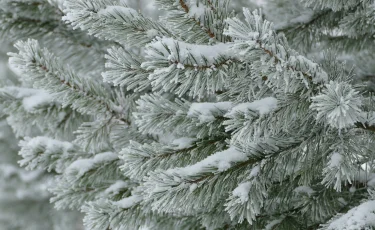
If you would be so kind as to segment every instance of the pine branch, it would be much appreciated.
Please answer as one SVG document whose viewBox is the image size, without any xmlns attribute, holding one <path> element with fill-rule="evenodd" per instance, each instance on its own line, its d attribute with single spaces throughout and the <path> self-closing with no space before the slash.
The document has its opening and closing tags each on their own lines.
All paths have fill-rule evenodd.
<svg viewBox="0 0 375 230">
<path fill-rule="evenodd" d="M 112 97 L 104 87 L 97 83 L 84 79 L 78 78 L 72 70 L 66 69 L 62 66 L 61 61 L 46 49 L 41 49 L 35 40 L 29 40 L 26 42 L 18 42 L 16 46 L 19 50 L 19 54 L 10 53 L 11 57 L 11 63 L 21 69 L 30 80 L 34 81 L 34 86 L 45 88 L 58 97 L 56 99 L 61 101 L 63 105 L 70 105 L 79 112 L 87 114 L 108 113 L 129 124 L 131 123 L 123 118 L 121 114 L 115 107 Z"/>
<path fill-rule="evenodd" d="M 196 19 L 193 17 L 188 17 L 193 21 L 205 31 L 210 38 L 215 38 L 216 36 L 209 28 L 205 28 L 201 27 L 201 22 Z M 184 0 L 179 0 L 179 2 L 182 8 L 184 9 L 185 13 L 189 13 L 189 8 L 186 4 Z"/>
<path fill-rule="evenodd" d="M 164 9 L 172 11 L 168 17 L 168 21 L 175 27 L 184 27 L 188 26 L 190 27 L 189 31 L 177 29 L 176 31 L 184 41 L 205 44 L 212 43 L 212 39 L 221 42 L 227 42 L 231 40 L 228 36 L 223 36 L 222 31 L 224 30 L 225 26 L 224 20 L 228 17 L 233 15 L 228 10 L 228 0 L 220 1 L 209 1 L 205 0 L 197 2 L 183 1 L 157 0 L 156 4 Z M 199 13 L 196 14 L 194 9 L 197 7 L 201 7 Z M 213 23 L 216 21 L 221 23 Z"/>
<path fill-rule="evenodd" d="M 78 2 L 73 0 L 70 0 L 65 2 L 66 8 L 64 11 L 66 15 L 63 19 L 74 26 L 74 28 L 80 28 L 83 30 L 87 30 L 90 35 L 128 45 L 141 46 L 148 43 L 158 36 L 166 36 L 173 37 L 170 31 L 161 24 L 143 16 L 143 15 L 132 9 L 127 7 L 124 3 L 118 2 L 116 6 L 106 0 L 87 0 Z"/>
<path fill-rule="evenodd" d="M 308 21 L 303 23 L 299 23 L 294 25 L 289 25 L 286 27 L 280 28 L 276 30 L 276 33 L 287 33 L 291 30 L 305 30 L 309 28 L 311 26 L 315 26 L 313 25 L 324 17 L 332 13 L 334 11 L 330 10 L 323 10 L 317 14 L 312 18 Z"/>
</svg>

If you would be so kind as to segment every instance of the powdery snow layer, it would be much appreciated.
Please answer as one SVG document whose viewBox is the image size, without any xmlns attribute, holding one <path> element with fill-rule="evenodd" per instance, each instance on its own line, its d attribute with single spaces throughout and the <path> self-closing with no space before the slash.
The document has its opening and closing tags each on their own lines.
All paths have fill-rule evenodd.
<svg viewBox="0 0 375 230">
<path fill-rule="evenodd" d="M 252 185 L 250 181 L 239 184 L 232 192 L 233 196 L 234 196 L 239 198 L 242 203 L 246 203 L 244 202 L 248 201 L 249 195 L 250 190 Z M 252 178 L 257 177 L 260 172 L 260 166 L 258 165 L 254 167 L 253 167 L 250 173 L 249 177 Z"/>
<path fill-rule="evenodd" d="M 285 218 L 279 218 L 281 219 L 277 219 L 270 222 L 266 225 L 264 230 L 272 230 L 277 228 L 274 228 L 275 226 L 281 223 L 284 219 Z"/>
<path fill-rule="evenodd" d="M 358 206 L 353 208 L 350 210 L 345 214 L 338 218 L 334 220 L 328 225 L 327 229 L 330 230 L 353 230 L 364 229 L 367 227 L 375 227 L 375 202 L 373 199 L 372 201 L 368 201 Z"/>
<path fill-rule="evenodd" d="M 129 185 L 129 183 L 125 181 L 115 181 L 117 182 L 113 184 L 105 190 L 105 193 L 108 194 L 119 194 L 119 192 L 123 189 L 128 187 Z"/>
<path fill-rule="evenodd" d="M 143 197 L 138 195 L 133 195 L 129 197 L 128 197 L 116 202 L 112 202 L 119 207 L 124 209 L 128 209 L 132 207 L 137 204 L 143 200 Z"/>
<path fill-rule="evenodd" d="M 283 218 L 277 219 L 270 222 L 266 225 L 264 230 L 271 230 L 276 229 L 275 226 L 276 226 L 281 223 L 282 223 L 283 219 L 284 221 L 284 216 Z"/>
<path fill-rule="evenodd" d="M 23 99 L 22 103 L 25 110 L 30 112 L 31 111 L 32 111 L 39 106 L 51 103 L 52 102 L 52 98 L 51 95 L 44 91 L 41 91 L 36 94 L 32 95 L 33 96 L 23 98 Z"/>
<path fill-rule="evenodd" d="M 146 31 L 146 36 L 149 38 L 153 38 L 157 36 L 158 35 L 158 31 L 154 29 L 150 29 Z"/>
<path fill-rule="evenodd" d="M 7 87 L 0 90 L 0 94 L 2 92 L 9 94 L 18 99 L 22 99 L 22 103 L 23 107 L 27 112 L 31 112 L 38 107 L 44 105 L 48 104 L 53 103 L 53 99 L 52 96 L 45 91 L 44 90 L 28 88 L 14 87 Z"/>
<path fill-rule="evenodd" d="M 100 163 L 110 162 L 118 159 L 118 155 L 112 152 L 105 152 L 95 155 L 94 158 L 88 159 L 81 159 L 77 160 L 70 165 L 66 170 L 67 173 L 72 174 L 76 173 L 77 177 L 80 177 L 86 173 L 86 172 L 95 167 L 96 164 L 102 164 Z"/>
<path fill-rule="evenodd" d="M 246 182 L 238 185 L 233 191 L 233 196 L 238 197 L 240 199 L 241 203 L 245 203 L 249 198 L 249 194 L 251 187 L 251 182 Z"/>
<path fill-rule="evenodd" d="M 61 151 L 61 149 L 65 152 L 67 152 L 74 149 L 74 145 L 68 142 L 65 142 L 50 138 L 48 137 L 40 136 L 22 142 L 23 147 L 27 147 L 31 149 L 37 149 L 41 147 L 43 147 L 44 148 L 46 152 L 54 152 L 57 150 Z"/>
<path fill-rule="evenodd" d="M 167 57 L 168 61 L 175 62 L 186 64 L 186 60 L 189 56 L 193 56 L 197 62 L 197 65 L 201 65 L 208 66 L 214 65 L 216 60 L 221 56 L 224 57 L 230 57 L 234 56 L 233 51 L 229 48 L 233 45 L 229 43 L 220 43 L 213 45 L 203 45 L 191 44 L 165 37 L 161 38 L 159 37 L 150 44 L 147 47 L 146 53 L 148 57 L 153 58 L 157 57 L 162 58 Z M 164 47 L 168 47 L 169 51 Z M 160 55 L 160 50 L 163 55 Z M 202 59 L 203 56 L 206 60 Z M 178 52 L 176 51 L 178 46 Z M 179 68 L 182 68 L 181 64 Z M 157 50 L 158 52 L 154 51 Z"/>
<path fill-rule="evenodd" d="M 193 115 L 197 115 L 201 123 L 208 122 L 215 120 L 214 113 L 222 113 L 222 111 L 227 111 L 232 107 L 232 103 L 230 102 L 218 102 L 216 103 L 192 103 L 191 107 L 190 107 L 187 115 L 190 117 L 195 116 Z"/>
<path fill-rule="evenodd" d="M 343 159 L 343 157 L 340 153 L 336 152 L 334 152 L 331 156 L 331 158 L 329 162 L 329 166 L 330 168 L 339 167 Z"/>
<path fill-rule="evenodd" d="M 260 166 L 258 165 L 254 167 L 253 167 L 250 173 L 249 177 L 251 178 L 255 177 L 259 174 L 260 170 Z"/>
<path fill-rule="evenodd" d="M 44 137 L 40 136 L 41 137 L 30 138 L 32 139 L 26 139 L 20 142 L 21 149 L 19 154 L 23 158 L 17 162 L 22 166 L 26 166 L 26 169 L 31 169 L 36 168 L 38 164 L 42 164 L 45 159 L 56 159 L 56 157 L 61 159 L 64 155 L 68 155 L 72 151 L 75 149 L 74 145 L 68 142 L 59 141 L 48 137 Z M 57 163 L 55 170 L 59 173 L 62 173 L 61 163 Z"/>
<path fill-rule="evenodd" d="M 181 138 L 180 138 L 173 140 L 172 144 L 177 146 L 176 149 L 185 149 L 191 147 L 194 142 L 197 139 L 193 138 L 183 137 Z"/>
<path fill-rule="evenodd" d="M 258 111 L 260 115 L 262 115 L 267 114 L 276 109 L 277 109 L 277 99 L 273 97 L 268 97 L 248 103 L 243 103 L 236 106 L 232 108 L 230 112 L 225 115 L 230 118 L 234 117 L 236 113 L 245 113 L 249 110 Z"/>
<path fill-rule="evenodd" d="M 189 0 L 191 1 L 187 1 L 187 2 L 189 9 L 188 15 L 191 17 L 194 17 L 195 19 L 199 19 L 205 14 L 206 10 L 210 10 L 205 5 L 198 1 L 198 2 L 195 0 Z"/>
<path fill-rule="evenodd" d="M 310 187 L 308 186 L 300 186 L 296 188 L 295 187 L 294 192 L 298 193 L 307 194 L 309 196 L 310 196 L 314 193 L 316 192 Z"/>
<path fill-rule="evenodd" d="M 167 170 L 167 173 L 180 175 L 182 177 L 186 177 L 196 175 L 203 172 L 209 168 L 213 167 L 218 169 L 218 171 L 224 171 L 230 168 L 233 163 L 247 161 L 247 156 L 243 153 L 239 151 L 234 147 L 230 147 L 229 149 L 216 153 L 197 163 L 183 168 L 176 168 Z"/>
</svg>

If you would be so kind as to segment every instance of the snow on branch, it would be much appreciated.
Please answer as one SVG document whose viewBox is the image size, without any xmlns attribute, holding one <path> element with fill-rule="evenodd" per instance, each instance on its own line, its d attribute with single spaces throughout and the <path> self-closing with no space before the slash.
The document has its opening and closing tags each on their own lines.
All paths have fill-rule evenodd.
<svg viewBox="0 0 375 230">
<path fill-rule="evenodd" d="M 216 153 L 208 157 L 202 161 L 195 164 L 182 168 L 170 169 L 165 172 L 169 174 L 174 174 L 178 175 L 183 178 L 187 178 L 193 175 L 200 174 L 210 168 L 215 168 L 219 172 L 228 170 L 232 165 L 236 163 L 245 161 L 248 159 L 245 154 L 239 151 L 235 147 L 231 147 L 226 150 Z"/>
<path fill-rule="evenodd" d="M 68 142 L 64 142 L 53 139 L 46 137 L 36 137 L 34 138 L 25 140 L 20 142 L 21 149 L 19 155 L 23 157 L 23 159 L 19 161 L 19 164 L 29 170 L 39 169 L 43 169 L 49 171 L 49 172 L 53 170 L 58 173 L 62 173 L 69 164 L 80 157 L 84 156 L 86 155 L 79 152 L 78 147 Z"/>
<path fill-rule="evenodd" d="M 0 90 L 0 98 L 2 98 L 6 99 L 5 97 L 16 99 L 22 101 L 22 105 L 26 112 L 32 112 L 45 105 L 49 105 L 54 104 L 53 97 L 44 90 L 35 89 L 31 88 L 27 88 L 17 87 L 12 86 L 10 87 L 5 87 L 1 89 Z"/>
<path fill-rule="evenodd" d="M 47 90 L 57 101 L 61 102 L 64 107 L 69 105 L 80 113 L 89 114 L 106 113 L 119 115 L 112 100 L 112 96 L 104 86 L 90 79 L 79 77 L 69 68 L 64 67 L 61 62 L 61 60 L 56 57 L 46 49 L 42 49 L 36 40 L 29 40 L 25 42 L 17 42 L 15 46 L 19 50 L 19 54 L 13 53 L 9 53 L 10 57 L 10 64 L 21 71 L 28 80 L 34 83 L 34 87 Z"/>
<path fill-rule="evenodd" d="M 141 67 L 142 59 L 140 56 L 133 53 L 125 49 L 113 47 L 108 50 L 108 54 L 104 56 L 107 60 L 107 63 L 105 64 L 106 70 L 102 75 L 105 82 L 110 82 L 116 85 L 122 86 L 126 86 L 128 90 L 141 91 L 147 89 L 150 85 L 148 78 L 150 72 L 146 70 Z"/>
<path fill-rule="evenodd" d="M 228 7 L 229 1 L 225 0 L 190 0 L 186 1 L 182 0 L 174 1 L 176 0 L 156 0 L 156 5 L 163 9 L 168 10 L 169 14 L 166 16 L 173 19 L 171 25 L 180 35 L 180 37 L 186 38 L 185 41 L 205 44 L 209 42 L 215 41 L 226 42 L 231 40 L 222 33 L 225 27 L 224 20 L 228 17 L 233 15 L 229 12 Z M 187 25 L 189 29 L 184 29 Z"/>
<path fill-rule="evenodd" d="M 239 184 L 233 191 L 231 196 L 227 200 L 225 205 L 228 212 L 232 220 L 242 223 L 246 219 L 251 225 L 255 221 L 256 217 L 261 211 L 265 202 L 267 195 L 266 183 L 265 178 L 260 176 L 260 166 L 256 164 L 251 171 L 249 180 Z"/>
<path fill-rule="evenodd" d="M 203 138 L 209 135 L 215 136 L 224 135 L 223 122 L 224 121 L 223 117 L 226 111 L 211 110 L 209 114 L 214 116 L 207 120 L 203 120 L 199 118 L 202 114 L 199 112 L 194 112 L 188 113 L 192 103 L 185 100 L 176 99 L 175 101 L 171 101 L 164 97 L 158 94 L 149 94 L 141 97 L 137 102 L 138 105 L 137 110 L 134 114 L 136 119 L 135 122 L 138 126 L 140 131 L 145 134 L 169 134 L 177 132 L 181 136 L 192 136 L 196 135 L 197 138 Z M 219 118 L 213 120 L 211 118 Z"/>
<path fill-rule="evenodd" d="M 349 210 L 347 213 L 339 215 L 330 220 L 328 224 L 324 224 L 321 230 L 340 230 L 363 229 L 370 229 L 375 227 L 375 203 L 374 199 L 369 201 L 366 201 L 359 205 Z"/>
<path fill-rule="evenodd" d="M 119 43 L 129 45 L 142 46 L 150 41 L 158 35 L 171 35 L 170 32 L 159 23 L 144 17 L 134 9 L 127 7 L 124 3 L 118 2 L 117 5 L 113 5 L 113 2 L 106 0 L 86 0 L 82 1 L 68 0 L 64 3 L 67 8 L 63 11 L 67 14 L 62 19 L 74 26 L 74 28 L 80 28 L 83 30 L 87 30 L 90 34 L 100 38 L 115 41 Z"/>
<path fill-rule="evenodd" d="M 192 103 L 187 114 L 188 117 L 195 116 L 197 116 L 201 123 L 204 123 L 208 122 L 213 121 L 217 118 L 214 117 L 222 116 L 232 107 L 232 103 L 230 102 L 225 102 L 209 103 L 205 102 L 207 103 Z"/>
<path fill-rule="evenodd" d="M 261 115 L 263 115 L 267 114 L 276 109 L 277 109 L 277 99 L 273 97 L 267 97 L 262 99 L 247 103 L 242 103 L 235 106 L 224 116 L 231 118 L 232 118 L 238 113 L 246 114 L 249 110 L 256 111 Z"/>
<path fill-rule="evenodd" d="M 283 84 L 278 83 L 278 75 L 282 76 L 284 82 L 293 82 L 293 79 L 299 79 L 307 88 L 311 87 L 310 84 L 317 84 L 328 81 L 328 75 L 321 67 L 321 66 L 300 55 L 294 50 L 289 47 L 285 38 L 281 35 L 276 34 L 273 28 L 273 24 L 263 19 L 259 11 L 254 11 L 252 14 L 246 7 L 243 12 L 245 17 L 245 23 L 238 18 L 226 19 L 229 27 L 224 33 L 234 38 L 234 44 L 232 48 L 240 54 L 242 60 L 247 61 L 248 58 L 254 59 L 253 55 L 259 56 L 259 51 L 262 51 L 262 56 L 267 56 L 269 60 L 269 64 L 274 68 L 272 75 L 267 78 L 267 80 L 275 89 L 282 90 L 280 87 L 288 87 Z M 291 72 L 290 77 L 286 74 L 281 74 L 284 72 Z M 263 66 L 253 66 L 260 69 Z"/>
<path fill-rule="evenodd" d="M 224 148 L 225 146 L 221 139 L 206 140 L 185 137 L 183 138 L 171 139 L 169 143 L 162 143 L 154 142 L 150 144 L 141 144 L 137 142 L 131 141 L 128 147 L 123 149 L 119 154 L 120 159 L 125 163 L 120 167 L 125 175 L 134 180 L 139 180 L 140 175 L 143 177 L 152 172 L 158 169 L 164 169 L 166 170 L 170 168 L 181 167 L 196 163 L 215 152 Z"/>
<path fill-rule="evenodd" d="M 92 158 L 84 159 L 79 159 L 70 164 L 66 169 L 65 172 L 66 173 L 73 176 L 77 178 L 82 177 L 85 173 L 98 166 L 96 165 L 104 164 L 118 160 L 118 155 L 112 152 L 105 152 L 96 155 Z"/>
<path fill-rule="evenodd" d="M 344 82 L 337 82 L 331 81 L 330 83 L 326 84 L 324 88 L 321 93 L 314 97 L 311 98 L 313 102 L 311 106 L 312 109 L 317 111 L 317 120 L 321 122 L 326 122 L 331 126 L 338 129 L 342 129 L 354 126 L 357 122 L 361 121 L 362 117 L 362 101 L 358 91 L 353 89 L 352 85 Z"/>
<path fill-rule="evenodd" d="M 184 64 L 188 65 L 192 65 L 197 68 L 211 68 L 211 66 L 217 64 L 217 60 L 221 57 L 228 59 L 236 55 L 235 53 L 229 49 L 232 46 L 230 44 L 220 43 L 213 45 L 200 45 L 188 43 L 181 41 L 176 40 L 172 38 L 162 37 L 155 40 L 149 45 L 147 47 L 147 57 L 151 59 L 152 58 L 160 58 L 165 59 L 173 63 L 181 64 L 180 68 L 184 68 Z"/>
<path fill-rule="evenodd" d="M 128 209 L 140 203 L 143 199 L 143 197 L 139 195 L 133 195 L 129 197 L 127 197 L 119 201 L 113 203 L 117 206 L 123 209 Z"/>
<path fill-rule="evenodd" d="M 231 45 L 222 43 L 214 45 L 202 45 L 192 44 L 176 40 L 172 38 L 162 37 L 164 38 L 158 38 L 146 46 L 146 61 L 142 63 L 142 67 L 149 71 L 154 71 L 150 74 L 149 78 L 154 89 L 167 92 L 170 91 L 180 95 L 190 92 L 190 95 L 195 97 L 209 93 L 214 93 L 221 90 L 226 86 L 228 77 L 226 73 L 232 66 L 232 57 L 236 55 L 229 49 Z"/>
<path fill-rule="evenodd" d="M 161 199 L 152 202 L 154 206 L 160 205 L 161 200 L 168 200 L 173 194 L 178 193 L 179 200 L 184 200 L 193 191 L 197 190 L 196 194 L 203 193 L 212 185 L 210 181 L 217 182 L 240 169 L 244 169 L 250 165 L 258 163 L 263 159 L 274 154 L 279 154 L 285 151 L 295 148 L 300 144 L 302 140 L 295 139 L 291 140 L 286 140 L 274 138 L 270 138 L 260 142 L 252 143 L 244 150 L 240 150 L 236 147 L 232 146 L 225 150 L 217 152 L 194 164 L 183 167 L 172 168 L 164 171 L 157 171 L 150 173 L 144 184 L 147 189 L 146 194 L 147 200 L 156 195 Z M 163 204 L 166 211 L 171 207 L 167 204 Z M 192 208 L 199 203 L 186 204 Z M 225 195 L 219 192 L 215 196 Z M 257 174 L 253 172 L 254 176 Z"/>
</svg>

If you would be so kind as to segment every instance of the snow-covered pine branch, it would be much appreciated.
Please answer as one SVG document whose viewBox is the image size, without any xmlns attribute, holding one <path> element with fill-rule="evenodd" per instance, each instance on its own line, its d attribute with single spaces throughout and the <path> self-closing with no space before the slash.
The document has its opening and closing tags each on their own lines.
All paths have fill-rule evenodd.
<svg viewBox="0 0 375 230">
<path fill-rule="evenodd" d="M 269 18 L 280 11 L 266 10 L 291 5 L 286 20 L 274 23 L 264 19 L 262 11 L 243 9 L 243 16 L 231 14 L 228 0 L 155 0 L 156 5 L 166 11 L 159 20 L 141 14 L 144 10 L 132 0 L 61 0 L 38 1 L 6 0 L 4 4 L 3 32 L 10 35 L 10 29 L 24 24 L 17 21 L 36 19 L 31 24 L 37 28 L 21 27 L 19 36 L 26 41 L 16 43 L 20 53 L 11 53 L 11 65 L 20 75 L 15 87 L 2 87 L 0 98 L 8 122 L 22 139 L 20 163 L 30 169 L 43 169 L 56 173 L 50 187 L 53 196 L 51 200 L 58 209 L 72 209 L 84 212 L 84 225 L 90 229 L 240 229 L 337 229 L 355 220 L 355 227 L 374 227 L 370 213 L 363 218 L 362 211 L 369 212 L 375 185 L 373 149 L 375 125 L 374 100 L 370 92 L 340 58 L 335 56 L 335 49 L 327 51 L 333 37 L 342 36 L 346 45 L 355 41 L 369 41 L 374 33 L 371 25 L 374 8 L 369 7 L 369 1 L 351 1 L 305 0 L 300 3 L 291 0 L 269 1 L 263 12 Z M 370 76 L 375 75 L 367 55 L 358 55 L 367 59 L 363 71 Z M 62 32 L 69 37 L 63 44 L 72 44 L 71 48 L 58 47 Z M 316 53 L 308 53 L 301 41 L 306 41 L 305 47 L 315 42 Z M 57 120 L 66 128 L 55 130 L 67 135 L 53 134 Z M 25 39 L 34 34 L 38 41 Z"/>
<path fill-rule="evenodd" d="M 19 164 L 29 170 L 42 169 L 40 170 L 54 171 L 57 173 L 62 173 L 68 166 L 71 163 L 78 159 L 78 158 L 87 156 L 87 154 L 80 152 L 78 147 L 68 142 L 63 142 L 52 139 L 45 137 L 38 137 L 27 140 L 25 140 L 20 143 L 21 149 L 19 153 L 23 159 L 19 161 Z"/>
<path fill-rule="evenodd" d="M 65 15 L 63 19 L 74 26 L 74 28 L 80 28 L 83 30 L 87 30 L 89 34 L 101 38 L 117 42 L 121 44 L 126 44 L 126 46 L 142 46 L 150 41 L 157 36 L 174 36 L 163 25 L 150 19 L 145 17 L 135 10 L 126 6 L 125 4 L 120 1 L 117 4 L 108 0 L 95 0 L 73 1 L 65 1 Z"/>
<path fill-rule="evenodd" d="M 44 134 L 49 135 L 55 138 L 63 138 L 66 140 L 71 141 L 74 136 L 72 132 L 85 121 L 86 121 L 90 118 L 79 113 L 69 107 L 64 107 L 53 99 L 46 91 L 37 89 L 10 86 L 0 89 L 0 97 L 3 107 L 2 112 L 8 116 L 7 120 L 17 137 L 33 135 L 35 129 L 43 130 Z"/>
<path fill-rule="evenodd" d="M 223 34 L 223 31 L 226 26 L 224 20 L 233 15 L 228 8 L 229 1 L 225 0 L 202 0 L 204 1 L 196 0 L 181 1 L 169 0 L 155 0 L 156 5 L 162 9 L 166 10 L 167 14 L 165 22 L 174 28 L 174 32 L 185 41 L 203 44 L 210 42 L 226 42 L 231 41 L 229 37 Z M 183 28 L 189 28 L 187 29 L 181 29 Z"/>
<path fill-rule="evenodd" d="M 127 90 L 131 90 L 140 91 L 146 90 L 150 87 L 150 83 L 148 79 L 150 72 L 145 69 L 141 67 L 143 61 L 142 57 L 138 56 L 132 52 L 122 48 L 113 47 L 108 50 L 108 54 L 105 56 L 107 60 L 106 67 L 106 72 L 103 73 L 103 77 L 104 81 L 112 83 L 116 86 L 126 86 Z"/>
<path fill-rule="evenodd" d="M 189 95 L 193 97 L 203 96 L 224 90 L 226 86 L 228 75 L 228 71 L 230 72 L 233 67 L 232 61 L 234 53 L 229 50 L 230 44 L 219 43 L 214 45 L 199 45 L 182 42 L 174 39 L 163 37 L 155 40 L 146 47 L 146 61 L 142 63 L 142 67 L 152 72 L 149 77 L 154 90 L 159 90 L 163 92 L 170 92 L 175 93 L 181 96 L 189 92 Z"/>
<path fill-rule="evenodd" d="M 36 40 L 29 40 L 25 42 L 18 42 L 15 47 L 19 50 L 19 54 L 13 53 L 8 54 L 11 56 L 10 62 L 14 67 L 19 69 L 23 74 L 24 72 L 27 81 L 33 82 L 34 86 L 40 88 L 47 90 L 49 90 L 56 100 L 61 102 L 64 107 L 68 105 L 80 112 L 86 114 L 100 113 L 115 114 L 117 113 L 114 108 L 115 105 L 112 100 L 110 92 L 101 84 L 86 78 L 79 77 L 68 68 L 64 68 L 60 60 L 46 49 L 41 48 Z"/>
</svg>

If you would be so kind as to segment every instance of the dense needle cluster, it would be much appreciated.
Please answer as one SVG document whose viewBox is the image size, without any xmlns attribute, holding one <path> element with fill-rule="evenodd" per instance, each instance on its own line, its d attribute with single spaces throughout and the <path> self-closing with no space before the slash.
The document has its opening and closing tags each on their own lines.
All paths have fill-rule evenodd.
<svg viewBox="0 0 375 230">
<path fill-rule="evenodd" d="M 1 112 L 19 140 L 19 166 L 49 178 L 47 196 L 58 210 L 82 211 L 85 228 L 90 230 L 157 229 L 278 229 L 282 230 L 319 229 L 333 230 L 352 229 L 370 229 L 375 227 L 375 192 L 374 155 L 375 109 L 370 84 L 365 84 L 366 77 L 373 73 L 366 63 L 358 64 L 364 53 L 362 42 L 374 42 L 374 1 L 288 0 L 262 2 L 263 11 L 245 8 L 240 12 L 233 10 L 243 5 L 241 0 L 233 7 L 229 0 L 155 0 L 155 6 L 162 11 L 148 18 L 132 1 L 114 0 L 3 0 L 0 4 L 0 28 L 3 36 L 14 39 L 15 50 L 8 53 L 10 67 L 18 74 L 14 82 L 1 84 L 0 94 Z M 72 224 L 72 212 L 57 212 Z M 51 223 L 67 230 L 65 222 Z"/>
</svg>

